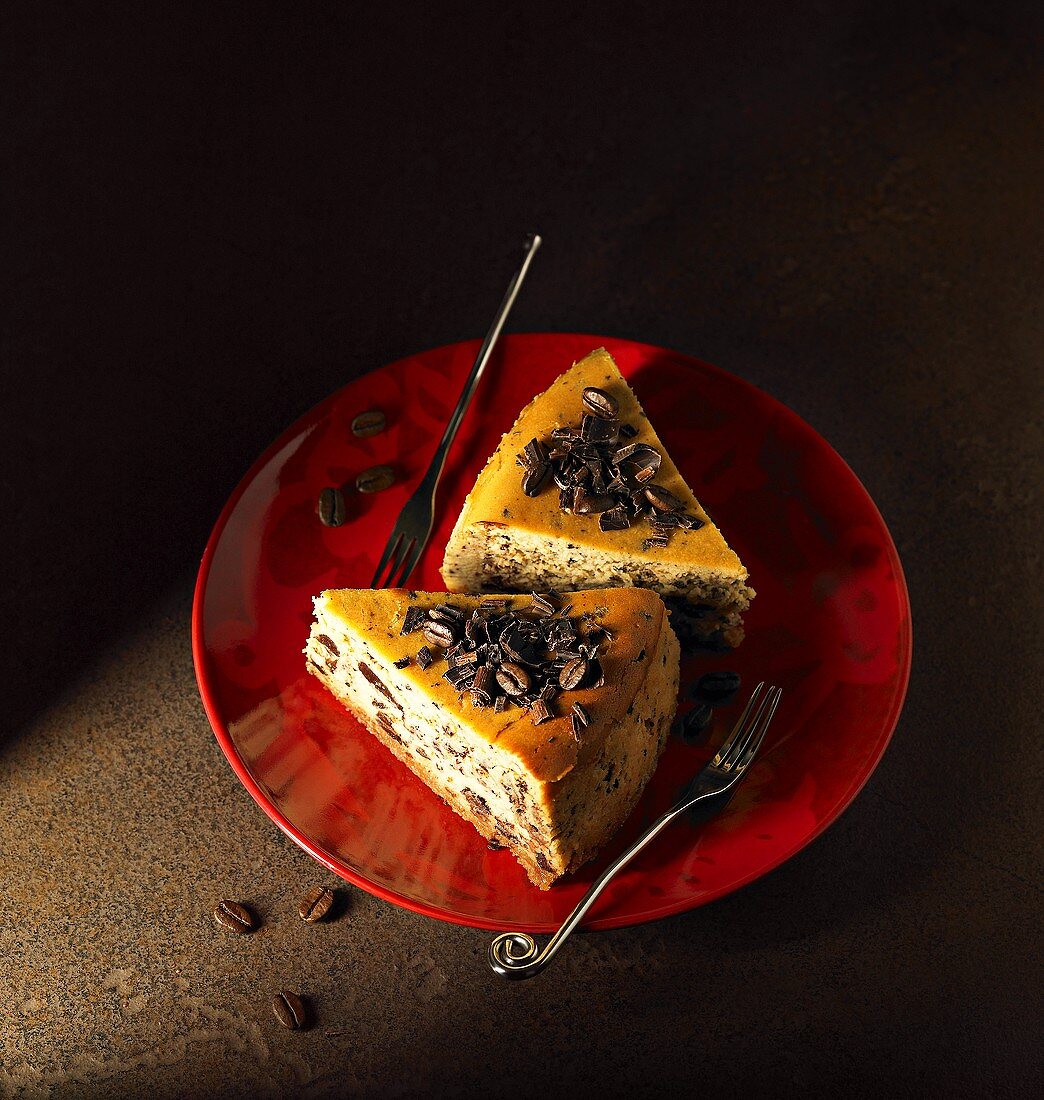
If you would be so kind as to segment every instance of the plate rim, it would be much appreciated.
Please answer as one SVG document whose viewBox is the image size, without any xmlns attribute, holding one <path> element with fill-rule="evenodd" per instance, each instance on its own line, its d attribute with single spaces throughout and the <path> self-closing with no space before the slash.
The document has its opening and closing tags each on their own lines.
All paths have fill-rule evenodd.
<svg viewBox="0 0 1044 1100">
<path fill-rule="evenodd" d="M 191 643 L 195 680 L 208 721 L 227 762 L 253 799 L 282 832 L 336 876 L 385 901 L 410 911 L 456 925 L 492 931 L 528 931 L 540 934 L 556 931 L 557 925 L 522 925 L 451 912 L 403 895 L 365 877 L 306 836 L 282 814 L 250 772 L 218 710 L 204 672 L 208 660 L 203 637 L 203 608 L 212 560 L 233 511 L 259 472 L 307 423 L 313 421 L 348 388 L 370 374 L 427 355 L 481 342 L 478 338 L 450 342 L 417 351 L 364 371 L 305 410 L 260 453 L 236 484 L 217 517 L 202 554 L 194 588 L 191 621 Z M 633 339 L 577 332 L 545 331 L 504 334 L 507 340 L 555 337 L 574 337 L 604 343 L 624 344 L 697 362 L 704 369 L 753 389 L 775 407 L 777 412 L 811 433 L 830 451 L 860 490 L 882 528 L 902 610 L 906 611 L 899 625 L 899 688 L 866 764 L 834 802 L 812 832 L 734 882 L 693 897 L 672 900 L 661 908 L 635 916 L 623 914 L 596 917 L 581 924 L 581 930 L 594 931 L 636 926 L 696 909 L 737 891 L 767 875 L 817 840 L 853 803 L 879 765 L 897 727 L 908 694 L 913 654 L 912 609 L 904 569 L 889 527 L 870 492 L 844 458 L 818 430 L 781 400 L 746 379 L 688 353 Z"/>
</svg>

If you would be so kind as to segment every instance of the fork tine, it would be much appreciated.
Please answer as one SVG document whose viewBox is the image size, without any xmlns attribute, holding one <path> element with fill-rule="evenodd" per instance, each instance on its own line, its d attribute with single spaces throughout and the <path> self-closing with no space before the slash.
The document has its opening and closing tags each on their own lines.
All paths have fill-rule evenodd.
<svg viewBox="0 0 1044 1100">
<path fill-rule="evenodd" d="M 401 532 L 393 532 L 389 539 L 371 582 L 371 588 L 385 587 L 380 582 L 387 566 L 396 559 L 396 551 L 403 537 Z"/>
<path fill-rule="evenodd" d="M 760 681 L 755 688 L 743 712 L 726 741 L 722 744 L 717 753 L 710 763 L 714 766 L 722 766 L 722 762 L 729 753 L 745 730 L 747 721 L 752 709 L 760 697 L 765 683 Z"/>
<path fill-rule="evenodd" d="M 740 757 L 736 767 L 738 771 L 743 771 L 750 765 L 759 750 L 774 716 L 782 695 L 782 691 L 779 687 L 770 690 L 769 702 L 762 721 L 755 737 Z"/>
<path fill-rule="evenodd" d="M 721 762 L 720 767 L 727 770 L 734 768 L 754 738 L 760 726 L 762 719 L 769 707 L 775 689 L 769 685 L 764 696 L 759 699 L 758 705 L 741 737 L 736 738 Z"/>
<path fill-rule="evenodd" d="M 396 570 L 392 570 L 389 580 L 388 587 L 397 588 L 403 587 L 405 581 L 415 566 L 420 550 L 417 545 L 418 539 L 412 538 L 404 546 L 403 553 L 398 562 L 402 567 L 396 578 Z"/>
</svg>

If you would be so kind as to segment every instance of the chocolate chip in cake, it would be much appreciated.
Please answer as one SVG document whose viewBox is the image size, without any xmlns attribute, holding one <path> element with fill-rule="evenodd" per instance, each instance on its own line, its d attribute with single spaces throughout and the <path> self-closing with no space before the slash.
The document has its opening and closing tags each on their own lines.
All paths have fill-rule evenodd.
<svg viewBox="0 0 1044 1100">
<path fill-rule="evenodd" d="M 551 474 L 551 466 L 545 463 L 526 470 L 522 480 L 522 489 L 525 495 L 532 497 L 537 496 L 545 486 Z"/>
<path fill-rule="evenodd" d="M 530 715 L 533 725 L 537 726 L 553 718 L 553 714 L 543 700 L 538 698 L 534 701 L 530 710 Z"/>
<path fill-rule="evenodd" d="M 427 620 L 427 616 L 425 611 L 416 605 L 410 605 L 404 616 L 400 634 L 407 635 L 419 630 Z"/>
<path fill-rule="evenodd" d="M 342 525 L 346 518 L 346 508 L 343 494 L 339 488 L 327 487 L 320 491 L 317 502 L 317 513 L 321 523 L 326 526 L 334 527 Z"/>
<path fill-rule="evenodd" d="M 655 484 L 645 486 L 644 496 L 654 508 L 661 511 L 669 512 L 680 511 L 683 507 L 683 502 L 663 487 Z"/>
<path fill-rule="evenodd" d="M 393 470 L 390 466 L 378 465 L 362 472 L 356 477 L 355 482 L 356 489 L 363 493 L 370 494 L 384 491 L 395 483 L 395 475 Z"/>
<path fill-rule="evenodd" d="M 602 531 L 623 530 L 631 526 L 630 521 L 626 511 L 623 508 L 616 506 L 601 513 L 599 520 L 599 526 Z"/>
<path fill-rule="evenodd" d="M 401 670 L 407 668 L 411 663 L 411 659 L 409 656 L 405 656 L 393 662 L 396 668 Z"/>
<path fill-rule="evenodd" d="M 584 411 L 596 417 L 606 420 L 611 420 L 617 418 L 619 407 L 617 400 L 605 391 L 595 387 L 588 387 L 583 390 L 582 397 L 582 406 Z"/>
<path fill-rule="evenodd" d="M 380 409 L 372 409 L 356 416 L 351 422 L 351 432 L 358 438 L 368 438 L 383 431 L 386 425 L 386 416 Z"/>
<path fill-rule="evenodd" d="M 336 656 L 340 655 L 339 649 L 333 641 L 325 634 L 318 634 L 315 639 Z"/>
</svg>

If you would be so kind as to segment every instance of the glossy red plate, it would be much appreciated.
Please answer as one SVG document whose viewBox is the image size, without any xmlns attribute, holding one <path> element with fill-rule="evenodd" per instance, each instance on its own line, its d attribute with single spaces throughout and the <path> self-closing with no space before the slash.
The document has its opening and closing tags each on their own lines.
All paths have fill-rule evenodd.
<svg viewBox="0 0 1044 1100">
<path fill-rule="evenodd" d="M 427 466 L 480 344 L 474 340 L 413 355 L 355 380 L 305 415 L 260 457 L 221 512 L 202 559 L 194 602 L 193 647 L 199 690 L 218 741 L 237 775 L 270 818 L 331 871 L 387 900 L 440 919 L 478 927 L 548 931 L 558 926 L 602 866 L 670 803 L 736 718 L 738 704 L 719 710 L 703 746 L 691 746 L 674 737 L 640 804 L 603 858 L 547 893 L 534 889 L 509 853 L 493 850 L 346 713 L 303 668 L 312 595 L 328 587 L 367 587 L 396 516 Z M 509 335 L 501 341 L 454 445 L 440 491 L 436 531 L 410 586 L 438 590 L 442 549 L 475 476 L 523 405 L 576 359 L 604 344 L 628 377 L 678 466 L 748 567 L 758 595 L 746 619 L 747 639 L 735 654 L 691 657 L 683 665 L 683 685 L 711 668 L 735 668 L 748 688 L 762 678 L 786 690 L 774 727 L 755 767 L 724 814 L 705 824 L 677 823 L 619 877 L 595 907 L 586 927 L 608 928 L 648 921 L 703 904 L 757 878 L 800 850 L 839 816 L 871 774 L 890 739 L 905 696 L 911 657 L 910 608 L 900 562 L 883 519 L 852 471 L 818 434 L 785 406 L 742 380 L 690 357 L 645 344 L 580 334 Z M 352 481 L 359 471 L 380 462 L 397 468 L 397 486 L 376 496 L 349 495 L 349 521 L 341 528 L 323 528 L 314 514 L 319 489 Z M 355 415 L 376 405 L 388 414 L 388 430 L 365 441 L 353 438 L 349 424 Z"/>
</svg>

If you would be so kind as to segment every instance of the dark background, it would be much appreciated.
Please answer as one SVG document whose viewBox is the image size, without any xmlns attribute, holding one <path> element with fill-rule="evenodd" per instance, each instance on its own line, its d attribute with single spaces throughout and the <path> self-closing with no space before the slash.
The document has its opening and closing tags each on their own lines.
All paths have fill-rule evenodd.
<svg viewBox="0 0 1044 1100">
<path fill-rule="evenodd" d="M 0 1009 L 0 1093 L 111 1095 L 353 1091 L 362 1095 L 483 1094 L 1028 1095 L 1040 1091 L 1040 515 L 1044 246 L 1044 74 L 1040 4 L 840 3 L 401 6 L 228 4 L 215 11 L 151 4 L 5 7 L 3 362 L 0 374 L 0 623 L 6 706 L 0 741 L 0 874 L 14 903 L 0 918 L 9 1003 Z M 351 376 L 411 352 L 484 332 L 526 231 L 546 238 L 508 329 L 589 331 L 645 340 L 706 358 L 770 391 L 811 422 L 855 468 L 891 524 L 912 592 L 916 654 L 910 696 L 892 747 L 861 797 L 829 833 L 770 877 L 710 907 L 657 925 L 580 939 L 540 983 L 507 988 L 481 972 L 485 936 L 398 912 L 355 891 L 347 940 L 292 946 L 322 1008 L 322 1026 L 303 1036 L 274 1034 L 263 998 L 291 949 L 276 928 L 248 960 L 212 943 L 199 902 L 253 882 L 257 906 L 275 911 L 317 873 L 261 816 L 219 756 L 196 698 L 186 640 L 192 580 L 210 525 L 243 471 L 281 428 Z"/>
</svg>

